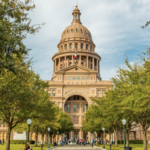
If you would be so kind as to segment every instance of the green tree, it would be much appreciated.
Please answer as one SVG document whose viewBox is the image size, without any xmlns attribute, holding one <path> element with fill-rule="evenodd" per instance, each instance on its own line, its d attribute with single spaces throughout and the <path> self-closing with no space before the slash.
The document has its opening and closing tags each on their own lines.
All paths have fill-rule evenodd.
<svg viewBox="0 0 150 150">
<path fill-rule="evenodd" d="M 16 70 L 16 74 L 4 68 L 0 75 L 0 117 L 6 124 L 8 128 L 7 137 L 8 138 L 6 146 L 6 150 L 10 150 L 10 134 L 13 128 L 18 124 L 24 121 L 25 120 L 27 120 L 31 113 L 34 108 L 35 104 L 34 97 L 37 95 L 35 95 L 33 82 L 35 79 L 34 80 L 34 75 L 35 75 L 30 66 L 30 63 L 26 63 L 23 57 L 19 59 L 15 54 L 13 57 L 15 69 Z"/>
<path fill-rule="evenodd" d="M 32 0 L 25 0 L 25 2 L 24 2 L 20 0 L 1 0 L 0 3 L 0 71 L 5 68 L 5 69 L 9 69 L 10 71 L 14 71 L 15 67 L 11 62 L 12 62 L 13 58 L 13 54 L 15 54 L 20 58 L 22 54 L 27 54 L 29 50 L 24 44 L 23 41 L 26 37 L 26 34 L 33 34 L 37 32 L 40 27 L 40 25 L 31 25 L 31 20 L 28 16 L 28 11 L 34 10 L 35 6 Z"/>
<path fill-rule="evenodd" d="M 141 27 L 143 28 L 147 27 L 150 23 L 150 21 L 147 21 L 145 25 Z"/>
</svg>

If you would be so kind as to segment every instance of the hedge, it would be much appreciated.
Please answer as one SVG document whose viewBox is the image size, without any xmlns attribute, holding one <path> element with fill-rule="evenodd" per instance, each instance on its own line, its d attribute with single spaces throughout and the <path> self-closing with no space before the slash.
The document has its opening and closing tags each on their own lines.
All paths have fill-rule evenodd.
<svg viewBox="0 0 150 150">
<path fill-rule="evenodd" d="M 129 144 L 143 144 L 143 140 L 129 140 Z M 120 140 L 119 139 L 118 144 L 124 144 L 124 140 Z"/>
<path fill-rule="evenodd" d="M 12 140 L 11 139 L 10 144 L 24 144 L 28 142 L 27 140 Z M 30 145 L 31 144 L 34 144 L 36 142 L 32 140 L 29 140 Z"/>
</svg>

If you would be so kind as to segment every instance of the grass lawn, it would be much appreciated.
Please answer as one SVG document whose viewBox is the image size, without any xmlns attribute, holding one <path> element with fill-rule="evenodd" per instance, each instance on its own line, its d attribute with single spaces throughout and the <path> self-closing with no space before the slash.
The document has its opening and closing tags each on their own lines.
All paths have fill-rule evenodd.
<svg viewBox="0 0 150 150">
<path fill-rule="evenodd" d="M 143 150 L 143 144 L 130 144 L 129 147 L 132 147 L 132 150 Z M 114 145 L 111 146 L 111 150 L 124 150 L 124 145 L 122 144 L 118 144 L 118 147 L 114 147 L 116 146 Z M 105 149 L 110 150 L 110 146 L 109 145 L 105 145 Z M 148 149 L 149 150 L 150 150 L 150 145 L 147 145 Z M 103 145 L 98 145 L 99 147 L 103 147 Z"/>
<path fill-rule="evenodd" d="M 10 150 L 24 150 L 24 146 L 26 145 L 23 144 L 11 144 L 10 146 Z M 6 145 L 0 145 L 0 150 L 5 150 L 6 149 Z M 39 144 L 39 147 L 33 147 L 33 150 L 41 150 L 41 146 Z M 43 148 L 43 150 L 45 150 L 49 147 L 48 146 L 46 143 Z M 30 147 L 33 146 L 35 146 L 31 144 Z M 53 147 L 52 144 L 51 147 Z"/>
</svg>

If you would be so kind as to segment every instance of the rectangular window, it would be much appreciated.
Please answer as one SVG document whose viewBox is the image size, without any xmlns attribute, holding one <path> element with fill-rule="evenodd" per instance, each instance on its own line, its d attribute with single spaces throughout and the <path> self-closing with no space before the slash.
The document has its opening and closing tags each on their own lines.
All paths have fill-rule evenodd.
<svg viewBox="0 0 150 150">
<path fill-rule="evenodd" d="M 68 112 L 70 112 L 70 104 L 68 104 Z"/>
<path fill-rule="evenodd" d="M 98 90 L 97 92 L 97 96 L 100 97 L 101 95 L 101 90 Z"/>
<path fill-rule="evenodd" d="M 52 96 L 55 96 L 55 90 L 52 90 Z"/>
<path fill-rule="evenodd" d="M 102 97 L 104 95 L 105 91 L 106 90 L 102 90 Z"/>
<path fill-rule="evenodd" d="M 52 90 L 48 91 L 49 96 L 51 96 L 51 91 Z"/>
<path fill-rule="evenodd" d="M 85 112 L 85 104 L 83 104 L 83 112 Z"/>
<path fill-rule="evenodd" d="M 76 123 L 76 116 L 74 116 L 74 120 L 73 121 L 75 125 Z"/>
<path fill-rule="evenodd" d="M 77 112 L 79 112 L 79 104 L 77 104 Z"/>
<path fill-rule="evenodd" d="M 79 116 L 77 116 L 77 124 L 79 124 Z"/>
<path fill-rule="evenodd" d="M 65 112 L 67 112 L 67 105 L 65 105 Z"/>
<path fill-rule="evenodd" d="M 74 104 L 74 112 L 76 112 L 76 104 Z"/>
</svg>

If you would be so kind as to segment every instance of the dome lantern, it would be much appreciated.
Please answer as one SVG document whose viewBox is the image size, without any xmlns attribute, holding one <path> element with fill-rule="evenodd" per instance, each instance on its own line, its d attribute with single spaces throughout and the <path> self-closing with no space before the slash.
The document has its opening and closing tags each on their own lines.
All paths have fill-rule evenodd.
<svg viewBox="0 0 150 150">
<path fill-rule="evenodd" d="M 82 24 L 80 20 L 80 16 L 81 14 L 79 9 L 78 8 L 77 1 L 75 7 L 75 8 L 72 14 L 73 15 L 73 19 L 72 24 L 74 23 L 78 23 Z"/>
</svg>

